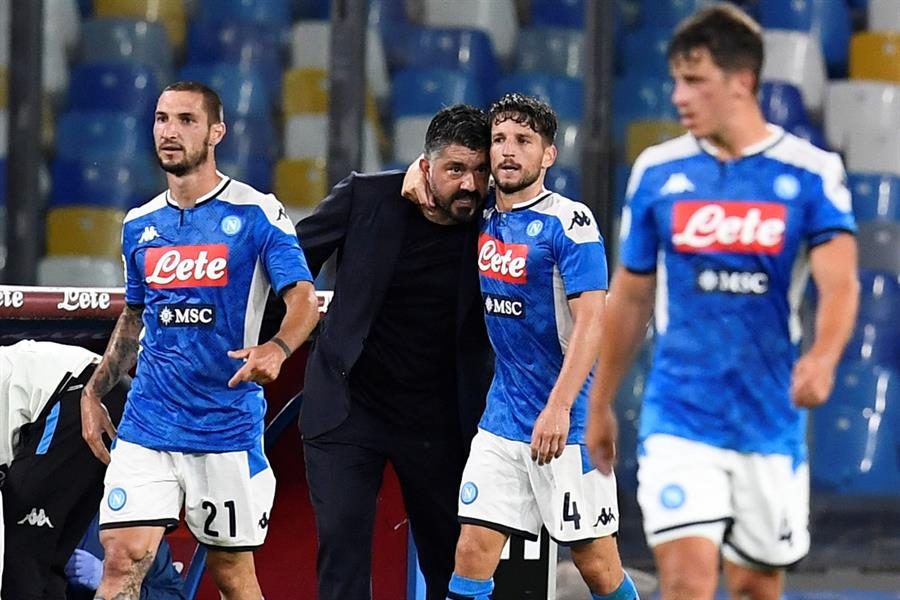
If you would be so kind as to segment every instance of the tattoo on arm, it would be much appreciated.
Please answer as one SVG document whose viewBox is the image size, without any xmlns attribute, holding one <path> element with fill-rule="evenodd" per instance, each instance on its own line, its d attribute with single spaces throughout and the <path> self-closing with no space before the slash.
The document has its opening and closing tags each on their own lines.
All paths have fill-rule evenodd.
<svg viewBox="0 0 900 600">
<path fill-rule="evenodd" d="M 87 385 L 97 397 L 102 397 L 111 390 L 134 365 L 136 361 L 139 344 L 139 335 L 143 326 L 142 321 L 143 306 L 137 309 L 126 307 L 117 322 L 100 365 L 99 365 Z"/>
</svg>

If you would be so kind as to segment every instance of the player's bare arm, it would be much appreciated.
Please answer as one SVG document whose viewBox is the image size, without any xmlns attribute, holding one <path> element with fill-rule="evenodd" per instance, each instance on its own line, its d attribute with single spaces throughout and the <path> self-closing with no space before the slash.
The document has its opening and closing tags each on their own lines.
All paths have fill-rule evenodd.
<svg viewBox="0 0 900 600">
<path fill-rule="evenodd" d="M 118 320 L 100 364 L 96 369 L 83 390 L 81 400 L 82 435 L 94 455 L 104 463 L 109 464 L 109 454 L 102 437 L 105 432 L 111 439 L 115 436 L 116 430 L 101 400 L 135 365 L 139 346 L 139 336 L 143 326 L 142 321 L 143 307 L 130 307 L 126 306 Z"/>
<path fill-rule="evenodd" d="M 603 330 L 603 320 L 607 295 L 605 289 L 586 292 L 568 301 L 573 320 L 573 329 L 564 358 L 560 373 L 547 401 L 547 405 L 536 420 L 531 441 L 532 458 L 541 465 L 549 463 L 553 458 L 559 458 L 565 448 L 570 426 L 570 410 L 591 370 L 597 358 Z"/>
<path fill-rule="evenodd" d="M 604 333 L 601 341 L 599 357 L 591 392 L 585 440 L 594 464 L 603 474 L 609 474 L 614 466 L 616 452 L 617 424 L 612 408 L 615 395 L 644 338 L 652 314 L 656 280 L 655 275 L 634 274 L 624 269 L 619 269 L 612 281 L 605 317 Z"/>
<path fill-rule="evenodd" d="M 855 238 L 849 234 L 839 234 L 831 240 L 812 249 L 810 253 L 810 264 L 812 276 L 817 288 L 819 300 L 816 314 L 813 344 L 795 364 L 792 375 L 791 396 L 795 406 L 813 408 L 826 402 L 833 388 L 835 370 L 845 346 L 851 335 L 856 318 L 859 301 L 859 288 L 857 268 L 857 248 Z"/>
<path fill-rule="evenodd" d="M 227 352 L 229 357 L 246 360 L 242 366 L 227 383 L 229 387 L 234 388 L 242 382 L 251 381 L 261 384 L 269 383 L 278 377 L 282 363 L 306 340 L 318 321 L 318 303 L 313 285 L 309 282 L 299 282 L 282 295 L 286 308 L 286 312 L 278 332 L 271 340 L 256 346 Z"/>
</svg>

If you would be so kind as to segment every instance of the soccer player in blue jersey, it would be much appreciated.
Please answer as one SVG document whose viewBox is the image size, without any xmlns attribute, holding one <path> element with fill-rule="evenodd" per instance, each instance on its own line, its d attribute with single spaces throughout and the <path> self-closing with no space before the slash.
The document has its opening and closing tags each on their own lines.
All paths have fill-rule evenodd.
<svg viewBox="0 0 900 600">
<path fill-rule="evenodd" d="M 590 210 L 584 205 L 549 191 L 544 186 L 545 173 L 555 160 L 556 115 L 548 105 L 533 98 L 512 93 L 491 107 L 491 168 L 496 184 L 496 202 L 485 210 L 480 234 L 478 263 L 486 323 L 496 356 L 495 375 L 462 479 L 458 514 L 462 525 L 448 597 L 455 600 L 483 600 L 491 597 L 494 571 L 510 534 L 536 539 L 543 524 L 557 542 L 571 546 L 573 560 L 596 599 L 632 600 L 638 597 L 633 584 L 622 568 L 614 535 L 619 528 L 615 476 L 591 468 L 582 438 L 591 370 L 597 356 L 606 297 L 607 273 L 603 242 Z"/>
<path fill-rule="evenodd" d="M 673 101 L 688 134 L 643 151 L 633 166 L 622 222 L 620 264 L 612 283 L 586 438 L 599 469 L 608 473 L 613 465 L 616 426 L 610 403 L 645 334 L 655 299 L 656 348 L 640 419 L 638 489 L 646 536 L 655 556 L 664 600 L 714 598 L 721 552 L 731 597 L 770 600 L 781 598 L 784 568 L 802 559 L 808 551 L 808 474 L 805 439 L 805 409 L 823 404 L 831 392 L 835 369 L 852 329 L 858 301 L 855 228 L 841 159 L 767 123 L 755 98 L 764 54 L 759 25 L 733 5 L 719 4 L 700 11 L 679 26 L 667 50 L 674 80 Z M 810 270 L 819 295 L 814 341 L 798 360 L 799 322 L 796 312 Z"/>
<path fill-rule="evenodd" d="M 276 379 L 284 359 L 306 339 L 319 315 L 312 280 L 291 222 L 278 200 L 216 171 L 214 149 L 226 134 L 221 101 L 212 89 L 190 81 L 168 85 L 157 102 L 153 132 L 159 163 L 167 174 L 168 190 L 127 214 L 123 227 L 123 256 L 126 274 L 126 304 L 101 361 L 82 394 L 83 435 L 97 457 L 109 463 L 100 510 L 101 541 L 107 556 L 97 598 L 135 599 L 165 529 L 177 525 L 183 504 L 185 521 L 195 537 L 209 549 L 208 568 L 226 600 L 261 600 L 251 552 L 265 540 L 276 480 L 263 452 L 264 384 Z M 103 446 L 102 434 L 117 435 L 99 400 L 137 362 L 137 372 L 111 454 Z M 270 287 L 284 299 L 287 309 L 276 337 L 256 345 L 264 306 Z"/>
</svg>

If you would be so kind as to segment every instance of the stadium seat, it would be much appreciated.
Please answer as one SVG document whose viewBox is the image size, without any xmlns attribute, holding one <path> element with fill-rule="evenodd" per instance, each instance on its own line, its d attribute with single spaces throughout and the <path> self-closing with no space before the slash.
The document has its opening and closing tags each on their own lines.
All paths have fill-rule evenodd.
<svg viewBox="0 0 900 600">
<path fill-rule="evenodd" d="M 634 29 L 624 30 L 622 38 L 622 50 L 620 60 L 621 71 L 631 76 L 642 76 L 664 78 L 669 78 L 669 65 L 667 56 L 668 44 L 671 37 L 671 28 L 666 28 L 645 26 Z"/>
<path fill-rule="evenodd" d="M 859 246 L 859 264 L 861 268 L 883 271 L 894 273 L 900 273 L 900 222 L 869 222 L 860 224 L 857 238 Z"/>
<path fill-rule="evenodd" d="M 67 98 L 67 110 L 84 111 L 101 110 L 105 111 L 130 113 L 142 119 L 150 119 L 154 112 L 161 87 L 155 72 L 151 67 L 135 63 L 118 63 L 96 63 L 75 65 L 72 69 L 72 78 Z"/>
<path fill-rule="evenodd" d="M 5 111 L 8 105 L 8 72 L 6 66 L 0 66 L 0 109 Z"/>
<path fill-rule="evenodd" d="M 640 119 L 647 120 L 670 119 L 678 119 L 677 111 L 671 101 L 673 88 L 671 79 L 627 76 L 615 79 L 613 93 L 613 135 L 617 146 L 624 149 L 625 135 L 628 122 Z"/>
<path fill-rule="evenodd" d="M 900 83 L 900 31 L 892 32 L 869 31 L 854 34 L 851 40 L 850 49 L 850 63 L 849 74 L 852 79 L 885 81 L 889 82 Z"/>
<path fill-rule="evenodd" d="M 637 489 L 637 472 L 639 420 L 643 395 L 649 373 L 652 348 L 650 342 L 645 342 L 617 391 L 614 402 L 614 409 L 619 428 L 616 449 L 616 478 L 619 485 L 632 492 Z"/>
<path fill-rule="evenodd" d="M 464 72 L 457 70 L 434 68 L 412 68 L 399 71 L 394 75 L 392 99 L 392 114 L 395 119 L 406 116 L 431 116 L 442 108 L 458 103 L 464 103 L 483 108 L 486 100 L 484 92 L 478 84 L 477 80 Z"/>
<path fill-rule="evenodd" d="M 842 355 L 842 362 L 866 363 L 872 365 L 891 367 L 900 369 L 900 326 L 891 322 L 879 322 L 872 320 L 865 316 L 860 315 L 849 340 Z"/>
<path fill-rule="evenodd" d="M 424 141 L 427 128 L 431 120 L 431 116 L 409 116 L 396 119 L 393 130 L 393 162 L 407 165 L 418 157 L 423 151 Z"/>
<path fill-rule="evenodd" d="M 311 21 L 299 21 L 292 27 L 290 35 L 291 43 L 291 53 L 290 67 L 295 68 L 315 68 L 328 70 L 330 63 L 329 59 L 330 45 L 330 23 L 326 21 Z M 369 27 L 367 31 L 366 48 L 366 74 L 367 82 L 378 99 L 386 98 L 390 92 L 390 81 L 388 75 L 384 49 L 379 32 L 375 27 Z"/>
<path fill-rule="evenodd" d="M 291 159 L 326 159 L 328 150 L 328 119 L 326 114 L 297 114 L 288 118 L 284 133 L 284 158 Z M 367 172 L 379 170 L 382 162 L 378 150 L 376 128 L 370 123 L 364 122 L 363 127 L 362 170 Z M 424 131 L 419 146 L 424 138 Z M 416 156 L 422 151 L 418 149 Z"/>
<path fill-rule="evenodd" d="M 638 120 L 628 123 L 626 134 L 626 161 L 632 165 L 640 153 L 647 148 L 682 135 L 684 130 L 678 121 L 668 120 Z"/>
<path fill-rule="evenodd" d="M 187 61 L 192 64 L 208 64 L 220 62 L 238 65 L 244 72 L 260 74 L 269 88 L 270 95 L 274 98 L 279 97 L 281 90 L 281 80 L 283 67 L 281 63 L 280 25 L 276 27 L 264 22 L 242 21 L 232 17 L 230 21 L 221 16 L 197 20 L 191 24 L 188 34 Z"/>
<path fill-rule="evenodd" d="M 576 169 L 580 168 L 582 151 L 583 146 L 580 134 L 581 125 L 579 121 L 559 120 L 555 142 L 558 153 L 555 164 L 565 167 Z"/>
<path fill-rule="evenodd" d="M 563 27 L 578 30 L 583 30 L 585 25 L 585 0 L 530 0 L 530 23 L 535 26 L 550 27 Z"/>
<path fill-rule="evenodd" d="M 900 274 L 861 269 L 859 273 L 860 287 L 860 298 L 859 317 L 861 321 L 877 323 L 890 324 L 896 319 L 900 308 Z"/>
<path fill-rule="evenodd" d="M 576 170 L 561 166 L 553 165 L 547 172 L 545 179 L 545 186 L 547 189 L 558 193 L 573 200 L 580 200 L 581 196 L 580 182 L 580 178 Z"/>
<path fill-rule="evenodd" d="M 615 214 L 619 214 L 625 203 L 625 199 L 628 181 L 631 173 L 631 166 L 628 164 L 616 164 L 613 174 L 612 201 L 615 207 Z"/>
<path fill-rule="evenodd" d="M 541 73 L 514 73 L 501 78 L 497 83 L 495 95 L 499 97 L 507 93 L 518 92 L 534 96 L 550 104 L 556 112 L 560 120 L 581 121 L 583 117 L 584 89 L 583 80 L 571 77 Z"/>
<path fill-rule="evenodd" d="M 809 33 L 820 40 L 822 50 L 829 73 L 833 78 L 845 76 L 847 69 L 848 49 L 851 31 L 851 18 L 848 5 L 845 1 L 818 1 L 812 0 L 796 2 L 786 2 L 782 0 L 758 0 L 757 11 L 759 23 L 766 29 L 795 30 Z"/>
<path fill-rule="evenodd" d="M 765 58 L 761 76 L 762 81 L 780 81 L 793 84 L 801 90 L 805 107 L 811 113 L 818 115 L 823 107 L 826 78 L 825 64 L 821 49 L 815 38 L 809 34 L 795 31 L 775 30 L 765 30 L 763 35 Z"/>
<path fill-rule="evenodd" d="M 264 193 L 272 193 L 272 176 L 273 164 L 271 160 L 264 156 L 250 156 L 242 155 L 232 158 L 228 157 L 220 159 L 217 156 L 217 168 L 223 173 L 233 178 L 241 181 Z"/>
<path fill-rule="evenodd" d="M 121 259 L 84 256 L 45 256 L 38 262 L 37 283 L 42 286 L 81 287 L 124 287 L 124 272 Z"/>
<path fill-rule="evenodd" d="M 89 18 L 83 25 L 79 51 L 80 63 L 104 63 L 121 62 L 142 64 L 153 68 L 156 72 L 158 82 L 165 85 L 171 81 L 173 68 L 173 52 L 165 29 L 159 22 L 150 22 L 127 18 Z"/>
<path fill-rule="evenodd" d="M 896 0 L 868 0 L 867 14 L 868 18 L 868 29 L 875 31 L 887 31 L 900 32 L 900 8 Z"/>
<path fill-rule="evenodd" d="M 186 14 L 183 0 L 168 0 L 164 2 L 157 0 L 94 0 L 94 12 L 96 17 L 127 17 L 154 22 L 161 22 L 166 29 L 170 41 L 176 52 L 183 48 L 186 34 Z"/>
<path fill-rule="evenodd" d="M 183 67 L 177 77 L 182 80 L 194 80 L 205 84 L 217 91 L 223 103 L 226 122 L 238 116 L 262 116 L 270 114 L 273 104 L 273 99 L 269 93 L 269 89 L 261 75 L 245 72 L 237 65 L 219 62 L 210 64 L 190 64 Z"/>
<path fill-rule="evenodd" d="M 56 43 L 61 43 L 67 57 L 73 54 L 81 36 L 81 16 L 76 0 L 44 0 L 43 18 L 44 24 L 44 38 L 45 46 L 51 40 Z"/>
<path fill-rule="evenodd" d="M 888 174 L 868 173 L 856 173 L 850 172 L 847 183 L 852 195 L 854 215 L 858 222 L 862 222 L 882 220 L 892 222 L 900 222 L 900 176 Z"/>
<path fill-rule="evenodd" d="M 385 37 L 385 50 L 389 67 L 393 71 L 416 67 L 434 67 L 460 70 L 476 78 L 483 89 L 489 89 L 496 80 L 499 68 L 490 39 L 484 31 L 476 29 L 426 27 L 408 25 L 396 35 Z"/>
<path fill-rule="evenodd" d="M 326 20 L 330 19 L 331 9 L 331 0 L 292 0 L 290 3 L 291 7 L 292 21 L 313 19 L 320 20 Z"/>
<path fill-rule="evenodd" d="M 300 113 L 327 113 L 329 108 L 328 75 L 324 69 L 314 68 L 300 68 L 286 71 L 284 75 L 282 110 L 285 115 L 292 115 Z"/>
<path fill-rule="evenodd" d="M 900 397 L 900 380 L 894 370 L 848 363 L 839 370 L 831 398 L 825 405 L 813 411 L 813 451 L 811 457 L 811 477 L 813 489 L 853 496 L 878 495 L 900 496 L 900 470 L 898 448 Z"/>
<path fill-rule="evenodd" d="M 123 210 L 93 207 L 64 206 L 49 209 L 47 216 L 47 256 L 82 256 L 105 257 L 117 260 L 121 255 L 121 229 L 125 214 Z"/>
<path fill-rule="evenodd" d="M 283 28 L 292 21 L 291 8 L 289 0 L 199 0 L 197 10 L 197 16 L 202 20 L 222 19 L 228 21 L 240 21 L 267 25 L 275 29 Z"/>
<path fill-rule="evenodd" d="M 386 30 L 391 30 L 396 26 L 409 24 L 409 20 L 406 5 L 406 0 L 369 0 L 369 25 L 378 28 L 383 35 Z"/>
<path fill-rule="evenodd" d="M 799 137 L 824 150 L 831 150 L 828 144 L 824 133 L 818 126 L 811 122 L 806 123 L 799 123 L 788 129 L 789 132 Z"/>
<path fill-rule="evenodd" d="M 55 155 L 60 158 L 87 162 L 91 161 L 104 162 L 123 156 L 137 157 L 141 155 L 153 155 L 153 149 L 151 132 L 152 118 L 148 115 L 145 120 L 126 113 L 91 111 L 92 112 L 71 111 L 62 114 L 57 123 L 56 132 Z"/>
<path fill-rule="evenodd" d="M 314 207 L 325 197 L 327 190 L 327 174 L 325 161 L 321 159 L 304 159 L 294 160 L 286 159 L 278 162 L 275 172 L 274 190 L 277 197 L 287 206 L 306 207 L 310 208 Z"/>
<path fill-rule="evenodd" d="M 462 27 L 486 30 L 492 41 L 495 50 L 502 63 L 511 59 L 516 47 L 518 31 L 518 20 L 514 0 L 493 0 L 486 2 L 475 0 L 457 0 L 450 2 L 443 0 L 424 0 L 424 24 L 431 26 L 446 27 Z"/>
<path fill-rule="evenodd" d="M 6 201 L 7 164 L 5 158 L 0 158 L 0 207 L 5 207 Z M 5 239 L 5 228 L 2 232 L 3 236 L 0 240 Z M 5 220 L 3 224 L 5 227 Z"/>
<path fill-rule="evenodd" d="M 824 118 L 825 133 L 831 146 L 837 149 L 846 149 L 850 131 L 863 130 L 872 131 L 900 129 L 900 84 L 874 81 L 841 80 L 828 82 Z"/>
<path fill-rule="evenodd" d="M 241 117 L 227 121 L 227 133 L 225 137 L 216 147 L 215 155 L 217 160 L 244 163 L 254 157 L 260 157 L 272 161 L 279 155 L 279 148 L 280 144 L 272 120 L 267 117 Z"/>
<path fill-rule="evenodd" d="M 516 70 L 520 72 L 542 72 L 582 79 L 584 75 L 584 33 L 578 30 L 544 27 L 532 27 L 521 30 L 516 51 Z"/>
<path fill-rule="evenodd" d="M 9 119 L 8 112 L 4 107 L 0 111 L 0 159 L 5 159 L 8 152 L 8 123 Z"/>
<path fill-rule="evenodd" d="M 61 158 L 54 161 L 52 168 L 52 189 L 50 199 L 50 206 L 91 206 L 123 210 L 127 210 L 149 200 L 165 188 L 165 181 L 161 171 L 155 161 L 148 156 L 133 160 L 125 155 L 102 161 L 88 162 Z"/>
<path fill-rule="evenodd" d="M 642 26 L 651 26 L 672 29 L 685 18 L 689 16 L 702 7 L 714 3 L 714 0 L 660 0 L 649 2 L 645 0 L 640 3 L 639 20 Z"/>
<path fill-rule="evenodd" d="M 900 129 L 872 130 L 855 129 L 850 131 L 845 151 L 846 168 L 850 171 L 865 172 L 882 172 L 900 176 Z"/>
<path fill-rule="evenodd" d="M 764 81 L 760 86 L 759 96 L 760 104 L 767 121 L 788 129 L 800 124 L 807 124 L 809 119 L 804 106 L 801 92 L 796 86 L 788 83 L 776 81 Z"/>
</svg>

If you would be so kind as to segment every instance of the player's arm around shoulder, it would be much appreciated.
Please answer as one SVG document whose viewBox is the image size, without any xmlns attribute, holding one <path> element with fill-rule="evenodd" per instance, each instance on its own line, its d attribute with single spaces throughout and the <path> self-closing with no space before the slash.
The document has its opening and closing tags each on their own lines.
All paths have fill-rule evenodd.
<svg viewBox="0 0 900 600">
<path fill-rule="evenodd" d="M 116 324 L 101 362 L 82 391 L 81 402 L 82 436 L 95 456 L 106 464 L 110 458 L 102 437 L 105 432 L 111 439 L 115 436 L 116 430 L 105 407 L 100 400 L 132 369 L 136 362 L 139 345 L 139 338 L 143 325 L 142 318 L 144 307 L 126 305 Z"/>
<path fill-rule="evenodd" d="M 797 407 L 813 408 L 826 402 L 833 388 L 835 370 L 855 324 L 859 301 L 859 285 L 857 267 L 857 244 L 854 236 L 849 233 L 839 233 L 828 241 L 814 247 L 810 252 L 810 263 L 811 273 L 818 292 L 818 304 L 816 312 L 813 344 L 795 364 L 792 375 L 791 398 Z"/>
</svg>

